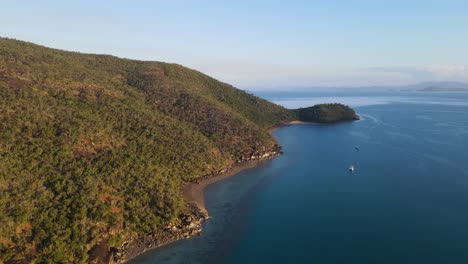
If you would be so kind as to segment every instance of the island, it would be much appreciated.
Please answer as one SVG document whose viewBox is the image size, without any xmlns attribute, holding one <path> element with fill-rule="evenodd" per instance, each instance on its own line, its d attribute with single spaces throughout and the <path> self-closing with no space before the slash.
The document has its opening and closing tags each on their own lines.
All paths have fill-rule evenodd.
<svg viewBox="0 0 468 264">
<path fill-rule="evenodd" d="M 359 116 L 355 112 L 353 109 L 348 106 L 338 103 L 334 103 L 330 104 L 321 104 L 310 107 L 304 108 L 299 108 L 292 111 L 297 115 L 298 120 L 307 122 L 328 123 L 332 123 L 344 121 L 350 121 L 359 120 Z"/>
<path fill-rule="evenodd" d="M 468 92 L 468 88 L 464 87 L 443 87 L 431 86 L 419 90 L 417 91 L 426 92 Z"/>
<path fill-rule="evenodd" d="M 186 195 L 203 182 L 235 172 L 260 160 L 271 159 L 281 154 L 281 148 L 269 130 L 274 127 L 293 121 L 301 121 L 327 123 L 359 119 L 351 108 L 337 104 L 327 104 L 293 110 L 287 109 L 212 78 L 200 72 L 175 64 L 125 59 L 107 55 L 85 54 L 53 49 L 14 39 L 0 38 L 0 165 L 0 262 L 5 263 L 96 263 L 123 262 L 149 249 L 197 234 L 201 231 L 201 221 L 207 217 L 207 212 L 195 201 L 189 201 Z"/>
</svg>

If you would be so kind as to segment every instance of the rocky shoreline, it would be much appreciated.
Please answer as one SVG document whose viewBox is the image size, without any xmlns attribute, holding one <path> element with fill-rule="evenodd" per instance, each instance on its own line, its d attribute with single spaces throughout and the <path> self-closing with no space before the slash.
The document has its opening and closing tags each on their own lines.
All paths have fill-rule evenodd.
<svg viewBox="0 0 468 264">
<path fill-rule="evenodd" d="M 211 173 L 199 178 L 196 182 L 186 186 L 181 192 L 185 193 L 188 191 L 194 191 L 195 195 L 184 195 L 187 202 L 186 210 L 180 215 L 178 224 L 170 225 L 161 230 L 157 230 L 148 234 L 128 239 L 118 248 L 110 248 L 109 257 L 107 263 L 124 263 L 133 258 L 149 250 L 155 249 L 183 239 L 198 235 L 202 232 L 202 222 L 209 218 L 208 213 L 204 206 L 203 195 L 203 189 L 210 184 L 220 180 L 234 175 L 244 169 L 256 166 L 262 161 L 274 158 L 282 154 L 280 145 L 276 144 L 273 148 L 269 149 L 255 150 L 247 151 L 232 165 L 219 171 Z"/>
<path fill-rule="evenodd" d="M 180 215 L 178 224 L 170 225 L 161 230 L 156 231 L 143 236 L 135 237 L 127 240 L 118 248 L 111 248 L 108 252 L 108 259 L 105 263 L 124 263 L 140 255 L 149 250 L 155 249 L 183 239 L 187 239 L 196 235 L 200 235 L 202 231 L 202 222 L 209 218 L 208 212 L 205 207 L 204 200 L 203 191 L 208 185 L 232 176 L 237 175 L 240 171 L 257 166 L 263 161 L 272 159 L 279 156 L 283 153 L 279 144 L 275 144 L 272 148 L 268 149 L 265 148 L 245 151 L 242 156 L 231 165 L 221 170 L 213 172 L 198 178 L 195 182 L 188 183 L 180 188 L 186 201 L 186 210 Z M 281 124 L 269 129 L 270 133 L 283 126 L 301 124 L 313 124 L 315 123 L 300 121 L 294 121 Z"/>
<path fill-rule="evenodd" d="M 124 242 L 120 248 L 111 248 L 112 256 L 109 263 L 124 263 L 133 258 L 149 250 L 157 248 L 175 242 L 179 240 L 186 239 L 201 233 L 202 229 L 201 222 L 209 217 L 196 206 L 192 203 L 187 203 L 187 211 L 181 214 L 179 224 L 169 225 L 164 228 L 165 229 L 155 231 L 143 236 L 135 237 Z"/>
</svg>

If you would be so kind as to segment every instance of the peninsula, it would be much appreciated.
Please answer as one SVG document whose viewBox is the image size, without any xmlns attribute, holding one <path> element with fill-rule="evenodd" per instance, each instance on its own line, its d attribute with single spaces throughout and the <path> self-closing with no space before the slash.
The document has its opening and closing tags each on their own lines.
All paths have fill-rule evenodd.
<svg viewBox="0 0 468 264">
<path fill-rule="evenodd" d="M 293 121 L 321 122 L 325 123 L 353 120 L 358 118 L 352 109 L 341 104 L 323 105 L 300 109 L 290 110 L 216 80 L 200 72 L 175 64 L 125 59 L 107 55 L 84 54 L 53 49 L 17 40 L 0 38 L 0 165 L 0 262 L 9 263 L 49 262 L 54 263 L 105 263 L 111 260 L 122 262 L 144 251 L 200 232 L 200 222 L 207 216 L 196 203 L 188 203 L 181 191 L 202 181 L 231 172 L 252 161 L 269 159 L 281 154 L 281 148 L 267 129 Z"/>
</svg>

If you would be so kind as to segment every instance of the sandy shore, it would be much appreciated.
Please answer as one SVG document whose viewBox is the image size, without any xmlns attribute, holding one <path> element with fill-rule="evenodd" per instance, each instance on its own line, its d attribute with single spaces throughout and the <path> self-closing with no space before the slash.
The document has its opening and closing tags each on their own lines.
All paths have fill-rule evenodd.
<svg viewBox="0 0 468 264">
<path fill-rule="evenodd" d="M 285 123 L 282 124 L 269 129 L 268 131 L 271 133 L 272 133 L 279 128 L 286 126 L 292 125 L 305 124 L 314 124 L 316 123 L 301 121 L 293 121 Z"/>
<path fill-rule="evenodd" d="M 243 170 L 255 167 L 266 159 L 262 160 L 255 160 L 247 161 L 233 165 L 229 170 L 224 173 L 211 177 L 200 180 L 198 183 L 186 183 L 181 188 L 182 194 L 185 200 L 189 203 L 188 207 L 191 214 L 187 214 L 185 224 L 174 229 L 164 229 L 154 233 L 135 238 L 127 243 L 129 244 L 124 249 L 120 248 L 120 255 L 117 257 L 116 262 L 110 262 L 113 263 L 124 263 L 149 250 L 155 249 L 173 242 L 191 237 L 198 234 L 202 231 L 201 222 L 209 217 L 208 211 L 205 206 L 204 189 L 209 185 L 235 175 Z M 104 253 L 111 253 L 107 249 Z M 101 263 L 109 263 L 102 261 Z"/>
<path fill-rule="evenodd" d="M 210 215 L 206 208 L 205 204 L 204 189 L 211 184 L 236 175 L 237 174 L 246 169 L 252 168 L 260 164 L 264 160 L 254 160 L 252 161 L 244 162 L 236 164 L 230 169 L 226 172 L 222 174 L 209 178 L 203 179 L 199 182 L 195 183 L 188 183 L 184 184 L 181 188 L 183 197 L 186 201 L 190 203 L 194 203 L 201 211 L 207 215 Z M 281 124 L 267 130 L 272 133 L 277 129 L 284 126 L 302 124 L 312 124 L 314 123 L 299 121 L 293 121 Z"/>
<path fill-rule="evenodd" d="M 197 182 L 184 183 L 181 187 L 181 192 L 185 201 L 189 204 L 187 208 L 191 208 L 192 215 L 187 215 L 188 219 L 184 226 L 178 226 L 176 230 L 168 229 L 161 230 L 155 233 L 136 238 L 132 241 L 128 241 L 127 246 L 123 249 L 119 249 L 120 253 L 118 257 L 113 259 L 120 263 L 125 262 L 149 250 L 163 246 L 179 240 L 188 238 L 201 232 L 201 221 L 209 217 L 209 213 L 206 208 L 205 203 L 204 191 L 207 186 L 214 183 L 236 175 L 242 171 L 247 169 L 256 167 L 264 161 L 277 157 L 282 153 L 278 150 L 274 150 L 263 157 L 257 157 L 254 159 L 234 164 L 223 173 L 214 176 L 201 179 Z M 277 128 L 287 125 L 304 123 L 305 122 L 293 121 L 294 122 L 285 123 L 268 130 L 271 134 Z"/>
<path fill-rule="evenodd" d="M 194 203 L 201 211 L 207 215 L 209 215 L 205 205 L 204 190 L 209 185 L 230 177 L 234 176 L 243 170 L 255 167 L 264 160 L 255 160 L 241 163 L 234 165 L 231 169 L 224 173 L 216 176 L 204 179 L 197 183 L 187 183 L 181 187 L 183 196 L 186 201 L 190 203 Z"/>
</svg>

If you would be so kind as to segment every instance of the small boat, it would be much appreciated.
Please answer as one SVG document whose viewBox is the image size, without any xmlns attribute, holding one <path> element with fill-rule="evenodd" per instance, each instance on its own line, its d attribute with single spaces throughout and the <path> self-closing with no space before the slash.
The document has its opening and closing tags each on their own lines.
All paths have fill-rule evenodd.
<svg viewBox="0 0 468 264">
<path fill-rule="evenodd" d="M 354 172 L 354 166 L 352 165 L 349 166 L 349 171 L 352 172 Z"/>
</svg>

